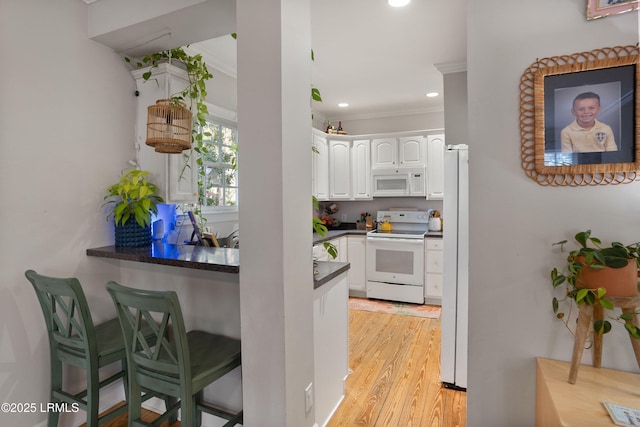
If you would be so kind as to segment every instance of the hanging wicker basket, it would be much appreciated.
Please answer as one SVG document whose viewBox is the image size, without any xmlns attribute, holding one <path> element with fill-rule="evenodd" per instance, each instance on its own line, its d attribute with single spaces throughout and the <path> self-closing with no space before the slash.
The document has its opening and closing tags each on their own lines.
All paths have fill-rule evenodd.
<svg viewBox="0 0 640 427">
<path fill-rule="evenodd" d="M 191 145 L 191 128 L 192 114 L 184 102 L 166 99 L 156 101 L 156 104 L 148 107 L 147 131 L 147 137 L 146 144 L 153 147 L 156 152 L 165 153 L 180 153 L 184 150 L 190 149 Z"/>
</svg>

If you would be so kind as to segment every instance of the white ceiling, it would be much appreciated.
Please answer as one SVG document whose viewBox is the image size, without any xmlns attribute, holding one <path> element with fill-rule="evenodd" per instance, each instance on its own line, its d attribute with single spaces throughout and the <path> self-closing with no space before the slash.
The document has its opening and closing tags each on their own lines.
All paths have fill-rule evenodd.
<svg viewBox="0 0 640 427">
<path fill-rule="evenodd" d="M 315 58 L 312 68 L 312 84 L 321 91 L 323 102 L 313 104 L 314 111 L 331 120 L 379 117 L 438 111 L 443 111 L 442 76 L 434 64 L 438 64 L 440 69 L 462 67 L 466 60 L 466 0 L 413 0 L 404 8 L 391 8 L 385 0 L 311 0 L 312 42 Z M 203 53 L 206 63 L 232 76 L 236 75 L 235 40 L 228 35 L 218 39 L 192 44 L 193 48 Z M 436 91 L 442 94 L 436 98 L 426 98 L 426 92 Z M 351 105 L 347 109 L 337 107 L 338 102 L 347 102 Z"/>
</svg>

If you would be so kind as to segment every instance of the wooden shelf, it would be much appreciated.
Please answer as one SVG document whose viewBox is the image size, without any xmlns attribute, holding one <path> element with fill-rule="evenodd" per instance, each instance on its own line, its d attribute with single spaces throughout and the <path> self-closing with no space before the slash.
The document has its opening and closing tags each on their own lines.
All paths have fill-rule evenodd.
<svg viewBox="0 0 640 427">
<path fill-rule="evenodd" d="M 610 426 L 615 425 L 602 404 L 604 400 L 636 408 L 640 407 L 640 374 L 631 373 L 603 368 L 597 368 L 587 365 L 581 365 L 576 384 L 570 384 L 568 380 L 571 362 L 566 362 L 541 358 L 537 358 L 536 381 L 536 426 L 540 427 L 563 426 L 561 427 Z"/>
</svg>

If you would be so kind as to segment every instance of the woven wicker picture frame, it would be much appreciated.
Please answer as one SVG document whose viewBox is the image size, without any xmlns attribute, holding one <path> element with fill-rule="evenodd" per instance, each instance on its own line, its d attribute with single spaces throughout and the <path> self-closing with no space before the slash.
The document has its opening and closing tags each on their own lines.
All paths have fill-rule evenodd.
<svg viewBox="0 0 640 427">
<path fill-rule="evenodd" d="M 640 179 L 640 70 L 638 46 L 617 46 L 568 55 L 538 59 L 526 69 L 520 80 L 520 109 L 521 163 L 526 175 L 542 186 L 580 186 L 630 183 Z M 596 119 L 602 122 L 608 120 L 605 131 L 594 131 L 588 138 L 600 140 L 616 140 L 601 149 L 590 148 L 587 153 L 577 149 L 569 149 L 567 144 L 561 144 L 566 138 L 564 131 L 574 119 L 579 120 L 574 109 L 576 100 L 587 94 L 597 93 L 599 108 Z"/>
</svg>

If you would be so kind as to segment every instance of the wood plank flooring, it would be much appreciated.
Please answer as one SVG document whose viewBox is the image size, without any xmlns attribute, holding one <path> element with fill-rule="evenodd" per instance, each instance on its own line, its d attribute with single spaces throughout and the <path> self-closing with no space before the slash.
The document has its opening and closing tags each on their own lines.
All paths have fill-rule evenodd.
<svg viewBox="0 0 640 427">
<path fill-rule="evenodd" d="M 382 313 L 375 313 L 349 309 L 349 352 L 351 373 L 346 382 L 346 397 L 326 427 L 399 427 L 466 427 L 466 392 L 442 388 L 439 379 L 440 351 L 440 320 Z M 103 427 L 127 427 L 126 414 Z M 179 421 L 169 426 L 165 423 L 162 427 L 181 427 Z M 148 410 L 146 416 L 152 419 L 155 415 Z"/>
<path fill-rule="evenodd" d="M 431 427 L 466 427 L 466 392 L 442 388 L 439 379 L 440 351 L 440 320 L 365 311 L 349 310 L 349 352 L 351 373 L 346 382 L 346 397 L 326 427 L 349 427 L 356 426 L 369 427 L 396 426 Z"/>
</svg>

